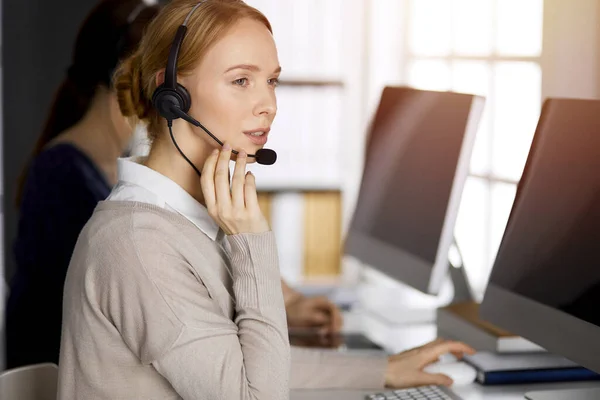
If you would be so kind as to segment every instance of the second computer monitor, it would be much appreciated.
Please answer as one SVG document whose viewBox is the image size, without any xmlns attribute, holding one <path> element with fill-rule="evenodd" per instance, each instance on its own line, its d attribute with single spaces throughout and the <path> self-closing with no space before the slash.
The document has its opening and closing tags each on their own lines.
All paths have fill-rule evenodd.
<svg viewBox="0 0 600 400">
<path fill-rule="evenodd" d="M 345 244 L 345 252 L 376 269 L 425 293 L 436 294 L 447 275 L 449 249 L 453 240 L 453 233 L 461 196 L 468 172 L 470 158 L 477 129 L 484 105 L 484 98 L 467 94 L 418 90 L 405 87 L 385 87 L 367 140 L 365 166 L 355 211 Z"/>
<path fill-rule="evenodd" d="M 549 99 L 544 104 L 533 143 L 496 259 L 481 308 L 481 317 L 499 326 L 524 337 L 583 366 L 600 373 L 600 112 L 600 100 Z"/>
</svg>

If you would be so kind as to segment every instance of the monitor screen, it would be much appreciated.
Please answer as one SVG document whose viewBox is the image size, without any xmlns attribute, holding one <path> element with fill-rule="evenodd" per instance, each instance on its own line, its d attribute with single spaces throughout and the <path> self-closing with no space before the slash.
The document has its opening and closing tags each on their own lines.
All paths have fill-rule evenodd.
<svg viewBox="0 0 600 400">
<path fill-rule="evenodd" d="M 482 307 L 482 317 L 557 353 L 600 372 L 600 341 L 600 313 L 597 308 L 600 303 L 600 101 L 565 99 L 552 99 L 545 102 L 524 173 L 520 183 L 503 239 L 497 255 Z"/>
<path fill-rule="evenodd" d="M 431 271 L 438 263 L 442 280 L 448 263 L 447 255 L 453 236 L 454 223 L 466 175 L 476 129 L 483 106 L 483 99 L 475 96 L 449 92 L 424 91 L 403 87 L 386 87 L 384 91 L 367 140 L 365 166 L 354 216 L 346 244 L 347 252 L 389 275 L 427 293 L 437 293 L 441 278 L 432 286 Z"/>
</svg>

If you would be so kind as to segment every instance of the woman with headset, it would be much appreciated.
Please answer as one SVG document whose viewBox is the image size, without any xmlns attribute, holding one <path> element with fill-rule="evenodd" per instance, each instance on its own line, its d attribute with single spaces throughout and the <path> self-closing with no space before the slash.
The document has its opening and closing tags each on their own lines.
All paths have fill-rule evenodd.
<svg viewBox="0 0 600 400">
<path fill-rule="evenodd" d="M 14 251 L 17 263 L 17 271 L 11 283 L 6 325 L 7 368 L 42 362 L 58 362 L 61 325 L 62 294 L 65 275 L 77 237 L 99 201 L 105 199 L 116 182 L 117 159 L 126 149 L 132 135 L 132 128 L 120 112 L 115 91 L 111 89 L 111 77 L 118 62 L 132 52 L 138 44 L 148 23 L 157 13 L 159 7 L 140 0 L 102 0 L 88 14 L 77 35 L 71 65 L 55 96 L 49 113 L 28 165 L 22 174 L 17 202 L 20 217 Z"/>
<path fill-rule="evenodd" d="M 172 0 L 151 23 L 138 49 L 118 70 L 114 79 L 122 114 L 146 123 L 152 143 L 149 156 L 119 160 L 119 182 L 107 199 L 99 204 L 80 235 L 70 263 L 65 284 L 64 314 L 59 371 L 59 399 L 85 398 L 288 399 L 290 388 L 411 386 L 427 384 L 450 384 L 449 377 L 423 372 L 423 368 L 444 353 L 472 353 L 472 349 L 461 343 L 440 340 L 395 356 L 354 355 L 289 347 L 285 309 L 274 237 L 258 205 L 254 175 L 245 171 L 247 162 L 273 163 L 276 154 L 264 148 L 277 110 L 275 94 L 280 68 L 270 24 L 263 14 L 239 0 Z M 235 170 L 229 178 L 229 161 L 235 161 Z"/>
<path fill-rule="evenodd" d="M 160 8 L 149 0 L 101 0 L 86 17 L 76 38 L 72 62 L 56 94 L 42 132 L 36 143 L 30 162 L 22 173 L 17 199 L 20 217 L 14 251 L 17 263 L 16 277 L 12 280 L 7 308 L 7 368 L 40 362 L 58 362 L 62 292 L 66 270 L 79 233 L 91 215 L 98 201 L 104 200 L 117 181 L 117 158 L 125 152 L 132 141 L 132 127 L 120 113 L 115 90 L 111 88 L 111 79 L 118 62 L 133 51 L 140 41 L 145 28 Z M 282 282 L 289 325 L 295 327 L 320 327 L 334 332 L 342 327 L 339 309 L 324 297 L 305 297 Z"/>
</svg>

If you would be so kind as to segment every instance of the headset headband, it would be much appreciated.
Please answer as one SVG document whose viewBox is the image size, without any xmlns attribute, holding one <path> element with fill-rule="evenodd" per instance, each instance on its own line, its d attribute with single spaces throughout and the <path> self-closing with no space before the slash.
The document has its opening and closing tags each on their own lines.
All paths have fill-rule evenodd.
<svg viewBox="0 0 600 400">
<path fill-rule="evenodd" d="M 165 72 L 165 76 L 164 87 L 174 89 L 176 88 L 177 76 L 177 68 L 178 54 L 182 44 L 187 28 L 188 21 L 192 15 L 206 0 L 204 0 L 197 3 L 187 15 L 183 23 L 179 26 L 172 44 Z"/>
</svg>

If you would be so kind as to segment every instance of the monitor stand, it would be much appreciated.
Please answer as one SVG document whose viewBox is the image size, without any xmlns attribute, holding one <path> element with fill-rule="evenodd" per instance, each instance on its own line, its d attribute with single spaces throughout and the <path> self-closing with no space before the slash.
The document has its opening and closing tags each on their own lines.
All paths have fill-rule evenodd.
<svg viewBox="0 0 600 400">
<path fill-rule="evenodd" d="M 554 390 L 544 391 L 537 391 L 527 392 L 525 395 L 525 399 L 530 400 L 595 400 L 600 399 L 600 388 L 581 388 L 579 389 Z"/>
<path fill-rule="evenodd" d="M 544 351 L 541 347 L 523 338 L 514 335 L 479 318 L 479 305 L 471 291 L 465 271 L 462 256 L 455 239 L 453 244 L 457 250 L 460 260 L 450 265 L 450 274 L 454 288 L 454 297 L 450 304 L 437 310 L 437 321 L 438 335 L 451 339 L 464 341 L 477 349 L 500 353 L 512 352 L 516 353 Z"/>
<path fill-rule="evenodd" d="M 434 324 L 436 321 L 439 305 L 432 302 L 415 308 L 415 305 L 378 305 L 374 307 L 364 307 L 369 314 L 376 315 L 387 323 L 395 325 Z M 453 257 L 449 257 L 448 273 L 453 289 L 453 293 L 451 298 L 445 300 L 444 304 L 455 304 L 467 302 L 474 302 L 475 298 L 472 293 L 464 267 L 463 258 L 455 238 L 453 244 L 455 252 Z"/>
<path fill-rule="evenodd" d="M 475 301 L 475 299 L 471 291 L 470 285 L 469 285 L 464 266 L 462 264 L 459 266 L 454 266 L 450 263 L 449 269 L 449 273 L 454 289 L 454 293 L 453 298 L 451 303 L 460 303 L 464 302 Z"/>
<path fill-rule="evenodd" d="M 454 295 L 451 304 L 467 302 L 475 302 L 475 297 L 472 292 L 470 283 L 469 283 L 464 264 L 464 260 L 458 244 L 454 236 L 449 256 L 449 273 L 454 289 Z M 453 258 L 452 254 L 452 250 L 456 250 Z"/>
</svg>

